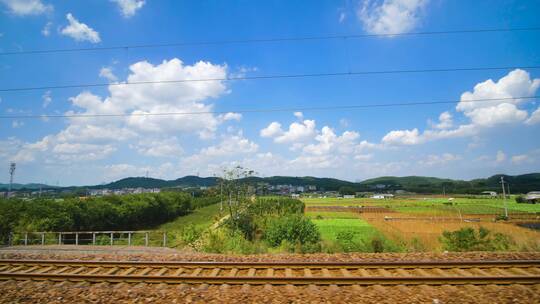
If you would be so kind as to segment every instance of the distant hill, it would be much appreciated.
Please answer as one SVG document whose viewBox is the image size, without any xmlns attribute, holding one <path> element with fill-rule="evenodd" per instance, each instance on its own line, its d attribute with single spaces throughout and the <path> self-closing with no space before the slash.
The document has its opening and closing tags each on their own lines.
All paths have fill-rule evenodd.
<svg viewBox="0 0 540 304">
<path fill-rule="evenodd" d="M 418 176 L 409 176 L 403 177 L 387 176 L 370 179 L 357 183 L 331 178 L 278 176 L 266 177 L 250 177 L 245 179 L 251 183 L 266 183 L 272 185 L 287 185 L 302 186 L 313 185 L 319 190 L 336 191 L 343 187 L 351 188 L 357 191 L 382 192 L 400 190 L 419 193 L 468 193 L 479 193 L 483 191 L 492 191 L 501 192 L 500 177 L 504 177 L 505 181 L 509 183 L 511 193 L 525 193 L 531 191 L 540 191 L 540 173 L 530 173 L 516 176 L 504 175 L 495 175 L 488 178 L 467 181 Z M 95 189 L 106 188 L 110 189 L 133 188 L 141 187 L 146 188 L 198 187 L 204 186 L 208 187 L 217 185 L 220 180 L 216 177 L 185 176 L 174 180 L 166 180 L 142 177 L 130 177 L 102 185 L 74 187 L 66 187 L 61 189 L 83 189 L 88 188 Z M 40 188 L 51 189 L 56 187 L 39 184 L 14 184 L 12 188 L 17 189 L 35 190 Z M 0 191 L 4 191 L 8 188 L 8 184 L 0 184 Z"/>
<path fill-rule="evenodd" d="M 57 188 L 56 186 L 52 186 L 43 184 L 35 183 L 23 184 L 15 183 L 11 186 L 13 190 L 19 190 L 23 189 L 32 190 L 47 189 Z M 4 184 L 0 183 L 0 191 L 7 191 L 9 188 L 9 184 Z"/>
</svg>

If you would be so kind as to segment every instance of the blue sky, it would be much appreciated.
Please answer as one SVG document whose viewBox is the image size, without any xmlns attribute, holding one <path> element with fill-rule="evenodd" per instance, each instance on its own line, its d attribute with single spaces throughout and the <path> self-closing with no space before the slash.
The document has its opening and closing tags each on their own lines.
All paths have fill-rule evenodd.
<svg viewBox="0 0 540 304">
<path fill-rule="evenodd" d="M 0 91 L 0 116 L 91 114 L 122 114 L 127 116 L 88 118 L 4 118 L 0 120 L 0 167 L 5 167 L 0 182 L 7 182 L 9 162 L 17 162 L 16 181 L 68 185 L 95 184 L 130 176 L 148 176 L 171 179 L 190 174 L 210 176 L 236 164 L 252 168 L 262 176 L 281 175 L 335 177 L 354 181 L 384 175 L 418 175 L 470 179 L 499 173 L 516 174 L 540 171 L 540 112 L 538 99 L 508 99 L 540 94 L 540 64 L 540 30 L 437 35 L 383 36 L 342 39 L 184 46 L 38 54 L 0 55 L 0 89 L 98 83 L 113 85 L 98 87 L 12 91 Z M 337 35 L 381 34 L 460 30 L 537 27 L 538 1 L 466 1 L 428 0 L 316 1 L 274 1 L 144 1 L 140 0 L 92 1 L 0 0 L 0 52 L 11 52 L 50 49 L 89 48 L 130 45 Z M 520 69 L 310 77 L 306 78 L 194 82 L 167 84 L 117 85 L 127 82 L 344 72 L 468 68 L 482 67 L 531 67 Z M 416 106 L 322 111 L 242 113 L 234 112 L 249 109 L 293 108 L 438 101 L 455 100 L 461 103 Z M 133 114 L 214 111 L 228 114 L 158 116 L 129 116 Z M 485 99 L 505 98 L 488 102 L 468 102 L 468 100 Z"/>
</svg>

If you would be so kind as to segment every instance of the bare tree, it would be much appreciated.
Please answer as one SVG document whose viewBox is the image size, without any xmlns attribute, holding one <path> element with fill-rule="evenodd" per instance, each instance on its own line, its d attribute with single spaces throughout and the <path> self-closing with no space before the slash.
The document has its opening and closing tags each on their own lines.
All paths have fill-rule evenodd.
<svg viewBox="0 0 540 304">
<path fill-rule="evenodd" d="M 250 186 L 248 178 L 254 175 L 255 171 L 244 168 L 241 166 L 237 166 L 230 169 L 224 169 L 220 178 L 221 208 L 223 210 L 223 201 L 226 202 L 231 220 L 236 222 L 239 212 L 249 204 L 250 200 Z"/>
</svg>

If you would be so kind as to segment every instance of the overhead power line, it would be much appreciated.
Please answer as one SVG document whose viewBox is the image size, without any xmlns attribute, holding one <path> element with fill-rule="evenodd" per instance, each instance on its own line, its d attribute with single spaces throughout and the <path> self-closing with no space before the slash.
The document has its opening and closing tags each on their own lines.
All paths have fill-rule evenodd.
<svg viewBox="0 0 540 304">
<path fill-rule="evenodd" d="M 395 70 L 365 71 L 334 72 L 328 73 L 313 73 L 291 74 L 264 75 L 258 76 L 237 76 L 218 78 L 184 79 L 172 80 L 141 81 L 127 82 L 99 83 L 72 84 L 64 85 L 56 85 L 10 88 L 0 88 L 0 92 L 9 92 L 37 90 L 60 89 L 111 86 L 137 85 L 152 84 L 169 84 L 195 82 L 224 81 L 251 80 L 278 79 L 307 78 L 316 77 L 345 76 L 375 75 L 378 74 L 396 74 L 419 73 L 446 72 L 482 71 L 497 70 L 528 69 L 538 69 L 540 66 L 506 66 L 504 67 L 480 67 L 458 68 L 425 69 Z"/>
<path fill-rule="evenodd" d="M 483 33 L 506 32 L 513 32 L 536 31 L 540 30 L 540 27 L 524 27 L 522 28 L 503 28 L 481 29 L 450 30 L 442 31 L 431 31 L 403 33 L 403 32 L 383 34 L 356 34 L 334 35 L 307 36 L 291 37 L 262 38 L 258 39 L 217 40 L 211 41 L 194 41 L 162 43 L 138 44 L 83 48 L 42 49 L 23 51 L 14 51 L 0 52 L 0 55 L 15 55 L 36 54 L 59 53 L 96 51 L 119 50 L 129 49 L 152 48 L 191 46 L 216 45 L 233 44 L 263 43 L 301 41 L 324 40 L 351 39 L 356 39 L 374 37 L 414 36 L 444 35 L 453 34 L 466 34 Z"/>
<path fill-rule="evenodd" d="M 540 98 L 540 96 L 523 96 L 521 97 L 495 98 L 476 99 L 466 100 L 465 101 L 457 100 L 423 101 L 403 103 L 378 103 L 358 105 L 346 105 L 311 107 L 294 107 L 280 108 L 258 109 L 245 109 L 222 111 L 209 111 L 187 112 L 172 112 L 150 113 L 134 113 L 100 114 L 54 114 L 48 115 L 44 114 L 40 115 L 18 115 L 0 116 L 0 119 L 36 119 L 59 118 L 88 118 L 111 117 L 165 116 L 184 115 L 222 114 L 233 113 L 269 113 L 276 112 L 317 111 L 344 110 L 375 108 L 383 108 L 409 106 L 435 105 L 442 104 L 455 104 L 460 102 L 469 103 L 515 100 L 521 99 L 528 100 Z"/>
</svg>

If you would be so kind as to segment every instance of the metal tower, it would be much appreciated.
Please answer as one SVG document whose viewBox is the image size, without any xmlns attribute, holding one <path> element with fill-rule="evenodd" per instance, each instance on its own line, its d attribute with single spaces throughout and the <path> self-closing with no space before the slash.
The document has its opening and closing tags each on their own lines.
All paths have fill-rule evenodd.
<svg viewBox="0 0 540 304">
<path fill-rule="evenodd" d="M 10 176 L 10 181 L 9 188 L 9 192 L 13 191 L 12 190 L 13 179 L 16 167 L 16 163 L 12 162 L 10 165 L 10 170 L 9 168 Z"/>
</svg>

